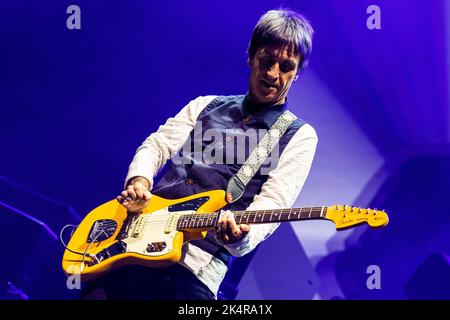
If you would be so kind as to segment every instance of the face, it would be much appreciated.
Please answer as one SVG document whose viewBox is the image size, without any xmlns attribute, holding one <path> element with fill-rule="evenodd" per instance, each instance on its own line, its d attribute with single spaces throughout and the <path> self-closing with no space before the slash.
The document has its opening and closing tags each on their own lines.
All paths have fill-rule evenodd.
<svg viewBox="0 0 450 320">
<path fill-rule="evenodd" d="M 266 46 L 258 49 L 253 58 L 249 60 L 249 65 L 251 70 L 249 84 L 249 91 L 250 99 L 257 103 L 261 103 L 280 104 L 284 103 L 287 94 L 297 74 L 300 61 L 300 54 L 295 55 L 290 51 L 288 46 Z"/>
</svg>

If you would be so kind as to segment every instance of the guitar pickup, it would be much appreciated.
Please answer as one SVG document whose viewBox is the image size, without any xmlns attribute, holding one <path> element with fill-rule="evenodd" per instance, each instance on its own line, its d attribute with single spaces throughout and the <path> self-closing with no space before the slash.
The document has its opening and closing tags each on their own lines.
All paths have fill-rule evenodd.
<svg viewBox="0 0 450 320">
<path fill-rule="evenodd" d="M 165 228 L 165 231 L 163 231 L 167 234 L 171 232 L 172 232 L 173 229 L 176 221 L 178 220 L 178 216 L 175 214 L 171 214 L 169 218 Z"/>
</svg>

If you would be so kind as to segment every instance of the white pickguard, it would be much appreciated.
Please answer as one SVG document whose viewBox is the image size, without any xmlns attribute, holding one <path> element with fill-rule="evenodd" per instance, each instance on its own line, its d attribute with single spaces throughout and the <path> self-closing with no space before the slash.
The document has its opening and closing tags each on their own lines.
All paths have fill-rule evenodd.
<svg viewBox="0 0 450 320">
<path fill-rule="evenodd" d="M 176 219 L 168 233 L 166 229 L 171 217 L 177 217 L 184 214 L 191 214 L 195 212 L 193 211 L 170 212 L 165 208 L 149 214 L 145 214 L 141 216 L 132 223 L 128 237 L 122 240 L 127 244 L 127 252 L 133 252 L 150 256 L 160 256 L 168 253 L 173 250 L 173 241 L 177 232 L 176 225 Z M 148 245 L 154 243 L 165 243 L 166 247 L 162 251 L 152 252 L 148 252 L 147 249 Z"/>
</svg>

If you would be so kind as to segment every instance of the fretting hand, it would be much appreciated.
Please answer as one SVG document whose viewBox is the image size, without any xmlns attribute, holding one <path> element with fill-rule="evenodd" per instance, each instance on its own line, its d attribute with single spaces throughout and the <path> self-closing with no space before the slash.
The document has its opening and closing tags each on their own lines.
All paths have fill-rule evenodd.
<svg viewBox="0 0 450 320">
<path fill-rule="evenodd" d="M 223 244 L 230 244 L 236 242 L 240 240 L 246 236 L 250 230 L 250 226 L 246 224 L 242 224 L 238 225 L 237 224 L 234 218 L 234 214 L 230 211 L 226 211 L 221 214 L 216 230 L 215 228 L 216 236 L 217 240 Z"/>
</svg>

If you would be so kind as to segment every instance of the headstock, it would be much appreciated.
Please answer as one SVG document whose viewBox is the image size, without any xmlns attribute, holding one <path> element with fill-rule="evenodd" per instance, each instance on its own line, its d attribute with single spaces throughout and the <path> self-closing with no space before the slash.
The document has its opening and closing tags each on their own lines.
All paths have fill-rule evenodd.
<svg viewBox="0 0 450 320">
<path fill-rule="evenodd" d="M 334 222 L 336 226 L 336 229 L 342 229 L 352 227 L 358 225 L 362 223 L 366 223 L 372 227 L 379 227 L 384 226 L 388 224 L 389 220 L 388 214 L 384 211 L 374 209 L 370 209 L 355 207 L 340 205 L 335 205 L 333 206 L 327 207 L 325 218 L 330 220 Z"/>
</svg>

